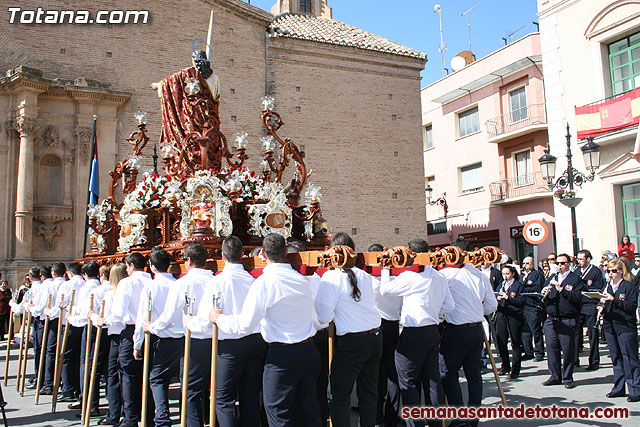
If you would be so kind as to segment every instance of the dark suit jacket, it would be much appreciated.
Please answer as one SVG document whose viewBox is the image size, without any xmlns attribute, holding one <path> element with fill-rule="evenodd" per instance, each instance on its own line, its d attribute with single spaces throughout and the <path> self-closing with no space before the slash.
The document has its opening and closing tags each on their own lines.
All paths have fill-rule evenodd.
<svg viewBox="0 0 640 427">
<path fill-rule="evenodd" d="M 562 283 L 562 287 L 559 293 L 555 287 L 552 287 L 546 298 L 547 315 L 552 316 L 556 316 L 564 318 L 576 317 L 580 314 L 581 308 L 582 296 L 581 292 L 586 289 L 579 276 L 573 272 L 570 272 Z M 547 279 L 545 286 L 549 285 L 551 280 L 558 278 L 558 274 L 554 274 Z"/>
<path fill-rule="evenodd" d="M 589 291 L 602 292 L 605 285 L 604 279 L 601 272 L 598 267 L 591 265 L 583 277 L 580 269 L 574 272 L 579 275 L 585 287 L 585 291 Z M 593 314 L 595 312 L 597 304 L 599 300 L 583 296 L 582 297 L 582 302 L 581 313 L 587 315 Z"/>
<path fill-rule="evenodd" d="M 522 281 L 514 281 L 509 288 L 506 299 L 502 299 L 498 300 L 498 311 L 508 316 L 520 318 L 522 317 L 522 312 L 525 301 L 525 297 L 521 295 L 523 287 Z"/>
<path fill-rule="evenodd" d="M 543 286 L 544 281 L 544 275 L 538 270 L 532 270 L 525 278 L 523 273 L 521 279 L 523 286 L 522 293 L 531 293 L 540 292 Z M 533 296 L 525 296 L 525 303 L 524 310 L 535 310 L 539 305 L 540 298 Z"/>
<path fill-rule="evenodd" d="M 490 282 L 494 291 L 494 292 L 498 292 L 503 281 L 502 275 L 500 271 L 494 267 L 490 267 Z"/>
<path fill-rule="evenodd" d="M 611 333 L 632 332 L 636 332 L 636 314 L 638 299 L 638 290 L 633 284 L 627 281 L 623 280 L 614 294 L 611 284 L 607 285 L 607 292 L 614 295 L 614 300 L 605 302 L 603 328 L 605 332 Z"/>
</svg>

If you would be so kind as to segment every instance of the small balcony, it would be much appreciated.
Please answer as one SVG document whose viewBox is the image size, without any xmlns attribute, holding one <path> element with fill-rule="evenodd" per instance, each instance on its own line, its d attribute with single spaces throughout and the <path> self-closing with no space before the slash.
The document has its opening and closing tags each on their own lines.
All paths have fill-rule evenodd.
<svg viewBox="0 0 640 427">
<path fill-rule="evenodd" d="M 547 130 L 546 106 L 543 102 L 542 104 L 532 104 L 510 112 L 489 120 L 485 124 L 489 139 L 487 141 L 497 143 L 519 136 L 534 132 L 540 130 Z"/>
<path fill-rule="evenodd" d="M 514 177 L 491 183 L 489 187 L 490 191 L 492 204 L 502 204 L 535 199 L 545 197 L 551 197 L 553 193 L 549 189 L 547 183 L 542 177 L 541 171 L 529 174 Z"/>
</svg>

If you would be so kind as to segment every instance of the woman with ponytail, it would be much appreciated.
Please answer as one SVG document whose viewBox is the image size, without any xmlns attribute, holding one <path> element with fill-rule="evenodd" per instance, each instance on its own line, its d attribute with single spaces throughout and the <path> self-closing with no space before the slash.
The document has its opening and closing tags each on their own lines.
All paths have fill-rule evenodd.
<svg viewBox="0 0 640 427">
<path fill-rule="evenodd" d="M 382 339 L 379 329 L 381 318 L 375 307 L 374 296 L 371 276 L 357 267 L 330 270 L 323 275 L 315 302 L 319 322 L 324 325 L 334 322 L 336 329 L 337 341 L 330 369 L 330 387 L 329 406 L 332 422 L 335 427 L 350 427 L 350 396 L 356 381 L 359 409 L 360 427 L 373 427 L 376 423 L 377 401 L 377 388 L 379 364 L 382 351 Z M 332 240 L 332 246 L 345 245 L 355 250 L 354 242 L 347 233 L 337 233 Z"/>
</svg>

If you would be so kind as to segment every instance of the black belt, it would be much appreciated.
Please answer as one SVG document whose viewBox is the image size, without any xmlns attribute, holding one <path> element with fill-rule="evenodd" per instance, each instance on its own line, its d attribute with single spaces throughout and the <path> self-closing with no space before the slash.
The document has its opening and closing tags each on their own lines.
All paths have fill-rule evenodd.
<svg viewBox="0 0 640 427">
<path fill-rule="evenodd" d="M 379 332 L 379 328 L 375 328 L 370 330 L 365 331 L 348 333 L 347 333 L 342 336 L 356 336 L 373 335 L 377 335 Z"/>
<path fill-rule="evenodd" d="M 445 324 L 443 325 L 458 327 L 473 327 L 477 326 L 482 325 L 482 322 L 477 322 L 461 324 L 453 324 L 446 322 L 442 322 Z"/>
<path fill-rule="evenodd" d="M 269 343 L 269 345 L 284 346 L 301 344 L 305 343 L 312 342 L 312 337 L 310 337 L 302 341 L 294 343 L 290 343 L 274 342 Z"/>
</svg>

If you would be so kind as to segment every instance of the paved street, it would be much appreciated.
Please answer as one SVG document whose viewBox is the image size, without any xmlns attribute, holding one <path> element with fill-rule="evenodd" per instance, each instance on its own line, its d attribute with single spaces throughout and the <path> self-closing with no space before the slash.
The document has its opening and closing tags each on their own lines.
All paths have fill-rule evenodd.
<svg viewBox="0 0 640 427">
<path fill-rule="evenodd" d="M 611 390 L 612 378 L 612 370 L 606 346 L 602 345 L 602 368 L 595 372 L 587 372 L 583 367 L 577 368 L 574 377 L 577 387 L 569 391 L 562 386 L 543 387 L 540 383 L 548 377 L 546 361 L 536 362 L 531 360 L 524 362 L 521 377 L 515 380 L 503 379 L 503 385 L 510 407 L 516 407 L 523 403 L 528 406 L 549 406 L 554 404 L 562 406 L 588 407 L 592 410 L 598 407 L 627 407 L 630 411 L 630 419 L 584 420 L 562 420 L 558 419 L 544 420 L 486 420 L 480 425 L 493 426 L 510 426 L 517 422 L 529 426 L 637 426 L 640 413 L 640 403 L 628 403 L 625 398 L 609 399 L 604 395 Z M 57 414 L 51 414 L 51 396 L 41 396 L 40 405 L 36 406 L 34 400 L 35 391 L 26 389 L 24 397 L 20 397 L 15 388 L 15 373 L 17 369 L 17 347 L 13 347 L 11 356 L 9 382 L 7 386 L 3 386 L 4 397 L 7 402 L 6 410 L 9 426 L 45 426 L 60 427 L 74 425 L 80 425 L 79 420 L 75 417 L 76 411 L 67 410 L 67 404 L 59 403 Z M 484 405 L 491 406 L 499 404 L 500 400 L 493 374 L 488 372 L 484 377 Z M 179 424 L 177 399 L 178 395 L 177 385 L 173 385 L 172 396 L 172 418 Z M 2 374 L 4 373 L 4 362 L 6 354 L 6 342 L 1 342 L 0 347 Z M 30 358 L 27 372 L 32 373 L 33 363 Z M 353 425 L 356 425 L 356 413 L 354 412 Z M 93 419 L 92 425 L 96 425 L 97 419 Z M 100 403 L 105 403 L 103 398 Z"/>
</svg>

